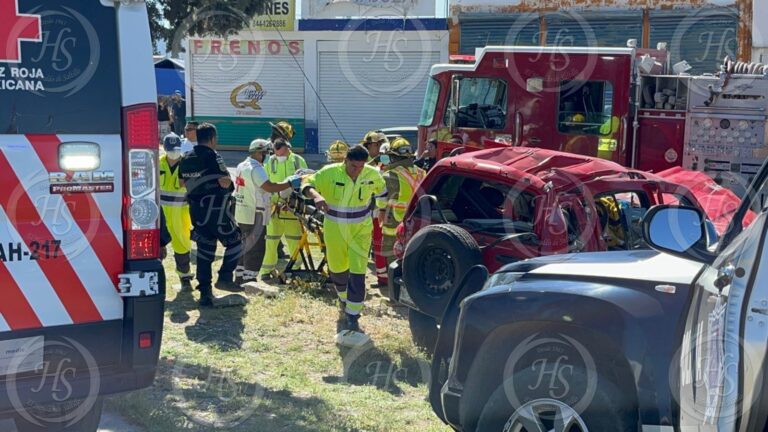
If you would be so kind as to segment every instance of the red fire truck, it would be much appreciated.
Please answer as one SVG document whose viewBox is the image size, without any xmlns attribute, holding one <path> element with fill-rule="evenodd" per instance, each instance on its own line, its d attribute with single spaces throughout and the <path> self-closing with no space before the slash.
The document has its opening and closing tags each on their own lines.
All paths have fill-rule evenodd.
<svg viewBox="0 0 768 432">
<path fill-rule="evenodd" d="M 768 80 L 764 77 L 768 69 L 762 65 L 725 62 L 722 73 L 694 77 L 683 73 L 670 75 L 670 70 L 684 71 L 684 64 L 670 68 L 668 52 L 663 49 L 489 46 L 480 50 L 472 64 L 442 64 L 433 66 L 419 123 L 419 154 L 429 139 L 438 139 L 438 157 L 444 157 L 460 146 L 464 151 L 500 145 L 539 147 L 604 158 L 632 168 L 657 172 L 676 166 L 705 172 L 738 193 L 747 185 L 767 155 L 765 138 Z"/>
</svg>

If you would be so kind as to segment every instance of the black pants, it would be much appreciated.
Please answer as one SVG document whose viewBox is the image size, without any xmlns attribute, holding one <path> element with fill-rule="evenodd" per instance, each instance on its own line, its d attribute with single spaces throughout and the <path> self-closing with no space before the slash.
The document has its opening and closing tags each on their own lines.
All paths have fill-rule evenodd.
<svg viewBox="0 0 768 432">
<path fill-rule="evenodd" d="M 197 243 L 196 273 L 200 290 L 210 289 L 212 281 L 212 264 L 215 259 L 216 243 L 221 242 L 225 249 L 222 265 L 219 271 L 218 280 L 223 281 L 232 281 L 239 257 L 242 253 L 241 231 L 235 222 L 228 202 L 224 205 L 212 205 L 207 207 L 205 200 L 190 200 L 190 212 L 193 225 L 192 240 Z"/>
<path fill-rule="evenodd" d="M 261 214 L 257 214 L 255 220 L 255 224 L 238 224 L 242 233 L 243 239 L 243 251 L 238 262 L 238 267 L 244 269 L 244 278 L 251 279 L 258 275 L 264 258 L 266 246 L 266 227 L 263 223 L 263 218 Z"/>
</svg>

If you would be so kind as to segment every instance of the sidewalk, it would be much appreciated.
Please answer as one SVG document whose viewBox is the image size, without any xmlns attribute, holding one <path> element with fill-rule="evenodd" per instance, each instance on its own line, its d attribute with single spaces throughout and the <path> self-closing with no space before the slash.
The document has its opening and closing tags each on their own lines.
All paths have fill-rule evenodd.
<svg viewBox="0 0 768 432">
<path fill-rule="evenodd" d="M 99 432 L 144 432 L 144 429 L 132 425 L 128 423 L 116 414 L 104 410 L 99 428 Z M 18 432 L 12 420 L 0 420 L 0 431 L 9 432 Z"/>
</svg>

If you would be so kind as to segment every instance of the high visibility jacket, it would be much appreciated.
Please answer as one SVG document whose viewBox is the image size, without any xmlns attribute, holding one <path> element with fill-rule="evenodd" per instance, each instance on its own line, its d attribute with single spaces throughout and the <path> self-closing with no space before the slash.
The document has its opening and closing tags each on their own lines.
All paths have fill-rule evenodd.
<svg viewBox="0 0 768 432">
<path fill-rule="evenodd" d="M 160 179 L 159 177 L 160 187 L 160 203 L 162 206 L 175 207 L 182 207 L 187 205 L 185 196 L 187 191 L 180 183 L 179 169 L 180 165 L 178 162 L 172 169 L 167 159 L 166 154 L 160 157 L 159 163 Z"/>
<path fill-rule="evenodd" d="M 273 155 L 268 159 L 264 165 L 266 169 L 270 181 L 274 183 L 282 183 L 290 176 L 295 174 L 300 169 L 307 169 L 307 162 L 298 154 L 291 152 L 287 159 L 283 162 L 278 161 L 277 157 Z M 279 195 L 273 193 L 272 200 L 273 203 L 277 203 L 279 199 Z"/>
<path fill-rule="evenodd" d="M 384 173 L 384 177 L 386 181 L 388 193 L 386 197 L 381 197 L 376 200 L 376 206 L 381 209 L 387 208 L 387 217 L 382 228 L 383 234 L 391 236 L 395 235 L 396 227 L 403 219 L 409 203 L 419 185 L 426 175 L 425 171 L 410 164 L 406 166 L 398 166 L 389 170 Z"/>
<path fill-rule="evenodd" d="M 256 160 L 249 157 L 239 164 L 236 169 L 236 182 L 235 191 L 233 195 L 236 201 L 235 219 L 239 223 L 253 225 L 257 214 L 261 214 L 265 226 L 268 223 L 271 212 L 271 193 L 265 191 L 261 186 L 268 180 L 268 176 L 262 164 Z"/>
<path fill-rule="evenodd" d="M 372 199 L 387 195 L 385 182 L 378 169 L 366 165 L 356 180 L 352 180 L 347 174 L 345 164 L 332 164 L 303 179 L 305 187 L 314 187 L 325 199 L 329 209 L 324 218 L 324 238 L 326 246 L 329 270 L 333 273 L 341 273 L 347 271 L 353 274 L 365 274 L 371 248 L 373 226 L 371 217 Z"/>
</svg>

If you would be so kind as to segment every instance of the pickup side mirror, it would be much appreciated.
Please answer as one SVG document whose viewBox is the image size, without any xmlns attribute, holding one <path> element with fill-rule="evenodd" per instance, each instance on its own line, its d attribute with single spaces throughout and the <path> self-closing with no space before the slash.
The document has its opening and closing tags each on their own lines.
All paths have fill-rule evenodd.
<svg viewBox="0 0 768 432">
<path fill-rule="evenodd" d="M 449 223 L 440 206 L 437 199 L 434 195 L 424 194 L 418 198 L 416 206 L 411 217 L 432 219 L 433 211 L 437 211 L 442 223 Z"/>
<path fill-rule="evenodd" d="M 702 263 L 711 264 L 717 256 L 708 250 L 707 220 L 702 211 L 693 207 L 660 205 L 652 208 L 648 211 L 643 220 L 643 235 L 646 243 L 656 250 L 676 256 Z"/>
</svg>

